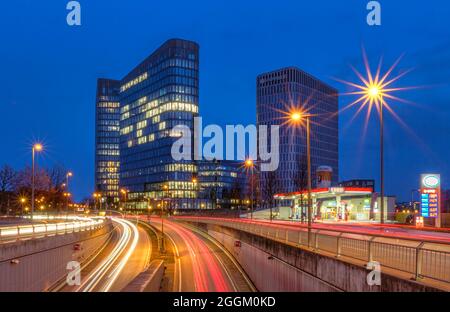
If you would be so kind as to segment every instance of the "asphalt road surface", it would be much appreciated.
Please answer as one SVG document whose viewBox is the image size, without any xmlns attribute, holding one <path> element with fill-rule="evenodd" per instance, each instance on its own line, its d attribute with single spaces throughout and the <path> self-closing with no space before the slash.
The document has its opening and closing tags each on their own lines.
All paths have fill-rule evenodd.
<svg viewBox="0 0 450 312">
<path fill-rule="evenodd" d="M 57 288 L 58 291 L 86 292 L 116 292 L 120 291 L 140 273 L 145 270 L 148 266 L 151 255 L 151 242 L 145 230 L 130 221 L 116 218 L 112 218 L 116 228 L 112 235 L 111 239 L 105 248 L 88 264 L 82 265 L 80 285 L 70 286 L 64 283 L 62 287 Z"/>
<path fill-rule="evenodd" d="M 192 292 L 224 292 L 245 291 L 243 292 L 256 291 L 251 282 L 229 253 L 219 244 L 206 234 L 187 225 L 171 221 L 165 217 L 164 222 L 165 244 L 166 248 L 174 248 L 173 252 L 175 256 L 174 285 L 173 291 Z M 149 223 L 161 231 L 161 219 L 158 217 L 152 217 Z"/>
</svg>

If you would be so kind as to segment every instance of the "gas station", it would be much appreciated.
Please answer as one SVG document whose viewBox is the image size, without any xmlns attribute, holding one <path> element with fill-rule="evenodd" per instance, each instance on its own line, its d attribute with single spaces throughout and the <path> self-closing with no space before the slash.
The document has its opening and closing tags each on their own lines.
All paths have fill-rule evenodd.
<svg viewBox="0 0 450 312">
<path fill-rule="evenodd" d="M 327 188 L 316 188 L 311 191 L 312 203 L 312 215 L 315 221 L 356 221 L 363 222 L 380 220 L 380 199 L 377 193 L 373 192 L 373 188 L 355 187 L 331 187 Z M 277 205 L 280 219 L 288 219 L 304 221 L 307 217 L 307 203 L 308 193 L 306 190 L 299 192 L 276 194 L 274 197 L 280 205 Z M 385 210 L 386 208 L 385 219 L 394 212 L 395 202 L 395 198 L 391 197 L 385 197 Z"/>
<path fill-rule="evenodd" d="M 381 215 L 380 209 L 381 205 L 380 199 L 378 193 L 374 192 L 374 181 L 369 185 L 361 182 L 366 180 L 358 180 L 346 181 L 351 183 L 342 182 L 339 186 L 331 186 L 333 168 L 327 166 L 319 166 L 316 170 L 316 188 L 311 190 L 312 206 L 312 216 L 315 222 L 326 221 L 349 221 L 359 222 L 380 221 Z M 305 189 L 297 192 L 275 194 L 274 198 L 277 204 L 278 219 L 284 219 L 304 221 L 307 220 L 308 191 Z M 385 212 L 384 215 L 385 220 L 394 215 L 395 207 L 395 197 L 385 196 L 384 201 Z"/>
</svg>

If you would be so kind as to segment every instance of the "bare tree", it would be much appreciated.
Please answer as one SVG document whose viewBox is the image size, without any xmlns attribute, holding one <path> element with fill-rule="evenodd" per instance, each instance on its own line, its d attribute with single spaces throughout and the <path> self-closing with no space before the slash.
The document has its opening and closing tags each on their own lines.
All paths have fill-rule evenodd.
<svg viewBox="0 0 450 312">
<path fill-rule="evenodd" d="M 66 177 L 67 171 L 64 167 L 60 166 L 56 166 L 52 168 L 47 170 L 48 174 L 48 180 L 49 184 L 48 193 L 48 202 L 55 210 L 60 211 L 65 204 L 66 204 L 67 198 L 64 197 L 64 192 L 66 189 L 64 185 L 66 181 Z"/>
<path fill-rule="evenodd" d="M 0 192 L 7 192 L 12 191 L 13 187 L 13 181 L 16 174 L 13 168 L 7 165 L 4 165 L 0 170 Z"/>
<path fill-rule="evenodd" d="M 30 167 L 26 167 L 26 168 L 18 172 L 15 176 L 13 180 L 13 188 L 15 192 L 18 192 L 31 189 L 32 183 L 32 171 Z M 35 172 L 35 189 L 38 191 L 48 191 L 51 184 L 49 175 L 46 170 L 42 168 L 38 168 Z"/>
<path fill-rule="evenodd" d="M 4 210 L 8 215 L 10 205 L 13 187 L 13 181 L 16 173 L 15 172 L 13 168 L 7 165 L 4 165 L 0 170 L 0 212 L 1 214 Z"/>
<path fill-rule="evenodd" d="M 293 176 L 294 184 L 297 190 L 298 191 L 302 193 L 306 191 L 307 189 L 308 182 L 307 171 L 307 157 L 304 155 L 299 155 L 298 167 L 297 171 L 293 173 Z M 303 196 L 300 196 L 300 206 L 302 210 L 301 219 L 303 223 L 304 221 L 304 216 L 303 209 L 305 201 Z"/>
<path fill-rule="evenodd" d="M 271 171 L 264 174 L 266 174 L 265 184 L 263 188 L 263 195 L 267 204 L 269 205 L 270 211 L 270 220 L 272 220 L 272 209 L 275 203 L 274 195 L 278 193 L 280 188 L 280 185 L 279 180 L 275 171 Z"/>
<path fill-rule="evenodd" d="M 48 170 L 49 181 L 50 183 L 50 188 L 56 190 L 61 190 L 63 189 L 63 185 L 65 182 L 67 171 L 66 169 L 60 166 L 56 166 Z"/>
</svg>

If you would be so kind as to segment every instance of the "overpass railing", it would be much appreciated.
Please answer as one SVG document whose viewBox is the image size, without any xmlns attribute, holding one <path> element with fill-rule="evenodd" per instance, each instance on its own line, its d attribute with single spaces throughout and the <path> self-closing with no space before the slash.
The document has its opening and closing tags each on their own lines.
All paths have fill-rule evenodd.
<svg viewBox="0 0 450 312">
<path fill-rule="evenodd" d="M 60 223 L 57 216 L 50 219 L 56 221 L 53 223 L 43 223 L 20 225 L 8 226 L 0 227 L 0 242 L 5 242 L 44 237 L 91 230 L 97 229 L 104 226 L 105 222 L 105 218 L 98 218 L 76 217 L 64 216 L 66 217 L 61 217 Z M 35 218 L 41 220 L 45 218 Z"/>
<path fill-rule="evenodd" d="M 312 229 L 310 243 L 308 243 L 308 230 L 304 228 L 271 224 L 263 224 L 255 222 L 215 218 L 182 217 L 179 219 L 224 226 L 264 237 L 298 247 L 305 247 L 317 251 L 322 251 L 337 257 L 345 257 L 367 262 L 379 262 L 381 266 L 408 273 L 416 280 L 423 278 L 428 278 L 450 284 L 450 244 L 422 240 L 389 238 L 384 236 L 354 234 L 336 230 Z"/>
</svg>

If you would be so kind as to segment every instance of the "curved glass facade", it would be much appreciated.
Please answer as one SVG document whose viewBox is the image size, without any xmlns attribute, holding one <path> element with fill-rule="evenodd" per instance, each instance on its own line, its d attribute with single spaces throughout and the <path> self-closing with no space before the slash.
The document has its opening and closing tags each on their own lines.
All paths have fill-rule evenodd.
<svg viewBox="0 0 450 312">
<path fill-rule="evenodd" d="M 197 198 L 197 187 L 192 181 L 192 177 L 197 171 L 196 165 L 190 161 L 174 161 L 171 155 L 171 149 L 173 142 L 178 138 L 170 136 L 170 130 L 177 125 L 187 125 L 193 133 L 193 118 L 198 115 L 199 47 L 195 42 L 173 39 L 165 43 L 121 80 L 119 96 L 120 100 L 120 184 L 130 192 L 129 199 L 170 197 L 180 199 L 174 202 L 174 208 L 193 208 L 190 199 Z M 169 189 L 163 189 L 165 184 Z"/>
</svg>

